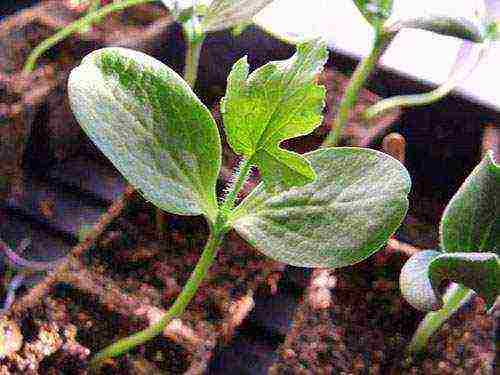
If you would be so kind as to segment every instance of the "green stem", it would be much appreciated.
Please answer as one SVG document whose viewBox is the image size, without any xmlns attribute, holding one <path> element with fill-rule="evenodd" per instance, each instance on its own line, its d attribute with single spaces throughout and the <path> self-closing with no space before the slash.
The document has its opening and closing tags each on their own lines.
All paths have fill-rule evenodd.
<svg viewBox="0 0 500 375">
<path fill-rule="evenodd" d="M 45 52 L 58 43 L 71 35 L 80 31 L 87 26 L 91 25 L 107 15 L 127 8 L 133 6 L 154 1 L 155 0 L 123 0 L 118 2 L 114 2 L 106 6 L 102 7 L 96 11 L 88 14 L 70 24 L 42 42 L 36 47 L 32 51 L 28 57 L 23 69 L 23 73 L 27 74 L 32 72 L 35 68 L 38 58 L 44 54 Z"/>
<path fill-rule="evenodd" d="M 458 71 L 452 72 L 446 82 L 430 92 L 420 94 L 406 95 L 400 95 L 384 99 L 376 103 L 368 108 L 363 115 L 366 120 L 370 120 L 394 108 L 403 108 L 408 107 L 428 105 L 440 100 L 446 96 L 471 74 L 485 56 L 491 42 L 487 40 L 480 46 L 476 57 L 470 62 L 470 66 L 466 68 L 463 72 Z M 464 64 L 458 57 L 455 65 L 461 68 Z"/>
<path fill-rule="evenodd" d="M 184 37 L 186 45 L 186 49 L 185 62 L 183 76 L 184 80 L 188 83 L 191 88 L 194 88 L 197 78 L 201 49 L 205 38 L 205 34 L 201 28 L 196 25 L 196 21 L 192 19 L 192 22 L 188 22 L 183 25 L 184 31 Z"/>
<path fill-rule="evenodd" d="M 143 330 L 116 342 L 105 348 L 94 356 L 90 363 L 91 369 L 98 369 L 104 360 L 118 356 L 150 340 L 163 332 L 167 325 L 175 318 L 181 316 L 189 303 L 196 293 L 198 289 L 215 259 L 217 251 L 224 237 L 228 230 L 228 211 L 232 210 L 236 199 L 245 182 L 252 165 L 250 160 L 243 159 L 239 170 L 233 184 L 224 201 L 222 207 L 219 211 L 215 223 L 211 224 L 210 237 L 197 264 L 192 272 L 190 277 L 174 303 L 166 313 L 158 322 Z"/>
<path fill-rule="evenodd" d="M 227 212 L 231 211 L 234 207 L 235 202 L 239 193 L 242 189 L 246 181 L 252 166 L 253 165 L 251 159 L 245 159 L 244 157 L 241 161 L 237 171 L 234 177 L 233 182 L 225 198 L 224 202 L 222 206 L 222 211 Z"/>
<path fill-rule="evenodd" d="M 419 325 L 409 345 L 409 352 L 411 355 L 415 355 L 423 351 L 426 347 L 430 338 L 441 326 L 445 321 L 473 296 L 474 292 L 468 288 L 462 285 L 455 285 L 449 289 L 445 296 L 444 306 L 438 311 L 428 313 Z"/>
<path fill-rule="evenodd" d="M 91 1 L 90 5 L 89 5 L 87 10 L 86 15 L 90 14 L 96 11 L 100 8 L 101 2 L 101 0 L 93 0 L 95 1 Z M 91 27 L 90 25 L 86 25 L 81 28 L 80 33 L 85 33 L 89 31 L 90 31 Z M 95 22 L 96 23 L 97 23 L 101 20 L 97 19 Z"/>
<path fill-rule="evenodd" d="M 95 369 L 99 367 L 104 360 L 121 355 L 139 345 L 145 343 L 163 332 L 167 325 L 175 318 L 181 316 L 189 303 L 196 293 L 214 260 L 218 249 L 226 232 L 223 226 L 216 226 L 210 236 L 201 256 L 189 279 L 180 293 L 174 303 L 162 318 L 158 322 L 143 330 L 116 342 L 105 348 L 94 356 L 90 363 L 90 367 Z"/>
<path fill-rule="evenodd" d="M 337 146 L 343 129 L 348 122 L 350 113 L 358 101 L 359 94 L 369 77 L 375 68 L 380 58 L 392 40 L 395 35 L 381 32 L 377 32 L 370 54 L 362 60 L 354 72 L 349 82 L 349 84 L 342 98 L 330 132 L 323 143 L 323 147 Z"/>
</svg>

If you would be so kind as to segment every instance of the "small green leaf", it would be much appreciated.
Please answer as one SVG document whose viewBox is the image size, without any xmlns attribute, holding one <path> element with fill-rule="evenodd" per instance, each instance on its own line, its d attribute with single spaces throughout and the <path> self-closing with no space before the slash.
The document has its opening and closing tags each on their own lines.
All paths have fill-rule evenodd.
<svg viewBox="0 0 500 375">
<path fill-rule="evenodd" d="M 392 10 L 393 4 L 393 0 L 353 0 L 355 5 L 367 21 L 373 26 L 377 28 L 382 25 L 382 23 L 390 17 Z"/>
<path fill-rule="evenodd" d="M 253 17 L 273 1 L 274 0 L 213 0 L 208 9 L 202 23 L 202 27 L 206 32 L 210 32 L 227 29 L 237 25 L 246 23 L 251 21 Z"/>
<path fill-rule="evenodd" d="M 283 185 L 288 187 L 304 185 L 314 180 L 314 173 L 306 159 L 298 154 L 281 149 L 279 145 L 283 140 L 308 134 L 321 123 L 324 104 L 325 89 L 315 83 L 316 76 L 322 69 L 328 56 L 325 43 L 315 40 L 298 45 L 296 54 L 287 60 L 269 63 L 249 74 L 249 67 L 245 57 L 240 59 L 233 67 L 228 79 L 227 91 L 221 105 L 225 128 L 230 146 L 238 154 L 252 160 L 259 168 L 265 182 L 268 186 Z"/>
<path fill-rule="evenodd" d="M 495 252 L 499 255 L 500 247 L 500 166 L 493 161 L 493 153 L 490 151 L 468 177 L 446 207 L 440 225 L 440 239 L 443 250 L 447 252 Z"/>
<path fill-rule="evenodd" d="M 221 162 L 221 150 L 220 139 L 216 125 L 208 109 L 202 104 L 182 78 L 169 68 L 157 60 L 142 53 L 122 48 L 105 48 L 91 53 L 83 59 L 81 65 L 73 70 L 69 78 L 68 88 L 71 106 L 77 119 L 89 137 L 112 162 L 131 184 L 141 191 L 145 198 L 166 211 L 184 215 L 195 215 L 204 214 L 211 219 L 215 218 L 217 207 L 215 188 Z"/>
<path fill-rule="evenodd" d="M 260 185 L 245 199 L 235 211 L 231 221 L 236 231 L 251 244 L 271 258 L 296 266 L 313 267 L 330 267 L 337 268 L 357 263 L 377 251 L 396 230 L 405 216 L 408 206 L 407 195 L 410 189 L 410 179 L 406 170 L 398 161 L 387 155 L 374 150 L 347 147 L 321 149 L 305 155 L 317 174 L 317 178 L 313 183 L 300 187 L 278 189 L 272 192 Z"/>
<path fill-rule="evenodd" d="M 448 280 L 464 286 L 473 290 L 485 300 L 488 309 L 492 307 L 500 293 L 500 259 L 495 253 L 476 253 L 472 252 L 462 253 L 444 253 L 433 250 L 426 250 L 416 254 L 409 259 L 401 271 L 400 280 L 400 286 L 403 296 L 411 305 L 420 310 L 426 311 L 437 310 L 442 307 L 442 296 L 438 289 L 444 280 Z"/>
</svg>

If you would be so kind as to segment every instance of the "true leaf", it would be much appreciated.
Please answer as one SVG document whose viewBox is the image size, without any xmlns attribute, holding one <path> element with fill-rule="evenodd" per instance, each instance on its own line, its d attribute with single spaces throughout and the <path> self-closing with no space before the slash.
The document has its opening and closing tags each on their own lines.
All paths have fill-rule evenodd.
<svg viewBox="0 0 500 375">
<path fill-rule="evenodd" d="M 405 215 L 408 205 L 407 195 L 410 189 L 410 179 L 406 170 L 398 161 L 387 155 L 374 150 L 345 147 L 321 149 L 305 155 L 318 176 L 314 182 L 301 187 L 281 188 L 271 192 L 261 184 L 246 198 L 236 210 L 231 220 L 236 231 L 251 244 L 269 257 L 295 266 L 314 267 L 341 267 L 359 262 L 377 251 L 397 229 Z"/>
<path fill-rule="evenodd" d="M 328 56 L 325 44 L 316 39 L 299 45 L 295 54 L 288 60 L 271 62 L 249 74 L 249 68 L 246 58 L 240 59 L 233 67 L 228 79 L 227 91 L 221 105 L 225 129 L 229 144 L 236 153 L 252 160 L 259 168 L 265 183 L 269 185 L 299 186 L 314 181 L 315 175 L 307 160 L 298 154 L 281 149 L 279 145 L 283 140 L 308 134 L 321 123 L 324 104 L 325 89 L 315 83 L 316 76 L 322 69 Z"/>
<path fill-rule="evenodd" d="M 476 252 L 460 253 L 445 253 L 433 250 L 427 250 L 418 253 L 411 257 L 402 269 L 400 277 L 400 287 L 403 295 L 408 302 L 416 308 L 424 311 L 439 310 L 442 305 L 442 296 L 439 289 L 442 282 L 448 280 L 465 286 L 473 290 L 485 300 L 488 309 L 492 307 L 500 292 L 500 258 L 494 253 L 480 253 Z"/>
<path fill-rule="evenodd" d="M 210 5 L 204 18 L 202 24 L 202 28 L 207 32 L 211 32 L 230 28 L 237 25 L 251 21 L 253 17 L 273 1 L 274 0 L 213 0 Z"/>
<path fill-rule="evenodd" d="M 220 139 L 216 125 L 208 109 L 202 104 L 182 78 L 169 68 L 157 60 L 142 53 L 122 48 L 106 48 L 93 52 L 85 57 L 80 65 L 71 72 L 68 87 L 71 106 L 77 119 L 89 137 L 112 162 L 131 184 L 141 191 L 145 198 L 157 206 L 169 212 L 186 215 L 204 214 L 214 220 L 217 207 L 215 188 L 221 161 L 221 150 Z"/>
<path fill-rule="evenodd" d="M 490 151 L 468 177 L 446 207 L 440 225 L 440 240 L 443 250 L 449 252 L 495 252 L 499 255 L 500 247 L 500 165 L 495 163 L 493 159 L 493 153 Z"/>
</svg>

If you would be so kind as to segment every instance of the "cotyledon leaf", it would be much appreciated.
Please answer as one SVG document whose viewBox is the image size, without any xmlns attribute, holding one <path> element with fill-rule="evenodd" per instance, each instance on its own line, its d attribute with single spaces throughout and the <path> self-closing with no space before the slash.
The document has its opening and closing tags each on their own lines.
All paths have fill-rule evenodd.
<svg viewBox="0 0 500 375">
<path fill-rule="evenodd" d="M 298 45 L 296 53 L 288 60 L 271 62 L 259 68 L 249 75 L 249 68 L 246 58 L 240 59 L 233 67 L 229 76 L 226 94 L 221 104 L 221 110 L 229 144 L 236 153 L 245 157 L 257 165 L 267 186 L 283 185 L 287 187 L 304 185 L 314 180 L 315 174 L 308 161 L 298 154 L 281 149 L 279 145 L 283 140 L 308 134 L 314 130 L 321 122 L 325 95 L 324 87 L 317 85 L 315 80 L 326 61 L 328 54 L 325 44 L 319 40 L 312 40 Z"/>
<path fill-rule="evenodd" d="M 390 18 L 383 24 L 385 32 L 396 32 L 404 28 L 416 28 L 430 31 L 447 36 L 451 36 L 475 42 L 483 42 L 488 35 L 488 30 L 490 22 L 486 13 L 486 8 L 484 0 L 443 0 L 439 1 L 431 0 L 422 0 L 418 1 L 410 0 L 394 0 L 393 11 Z"/>
<path fill-rule="evenodd" d="M 78 121 L 90 138 L 111 161 L 130 183 L 142 192 L 145 198 L 157 206 L 171 213 L 186 215 L 205 214 L 210 220 L 215 218 L 217 207 L 215 187 L 221 164 L 221 145 L 217 127 L 209 111 L 200 101 L 180 76 L 159 61 L 143 53 L 123 48 L 105 48 L 93 52 L 84 58 L 81 64 L 71 72 L 68 85 L 71 107 Z"/>
<path fill-rule="evenodd" d="M 207 32 L 211 32 L 230 28 L 237 25 L 251 21 L 253 17 L 273 1 L 274 0 L 213 0 L 209 6 L 206 14 L 202 22 L 202 28 Z"/>
<path fill-rule="evenodd" d="M 396 159 L 375 150 L 350 147 L 338 147 L 321 149 L 305 155 L 318 176 L 314 182 L 301 187 L 275 189 L 271 191 L 260 185 L 247 197 L 235 211 L 231 220 L 234 229 L 251 244 L 268 256 L 291 265 L 309 267 L 330 267 L 337 268 L 357 263 L 377 251 L 397 229 L 406 214 L 411 181 L 407 171 Z"/>
<path fill-rule="evenodd" d="M 400 285 L 401 291 L 406 300 L 415 308 L 425 311 L 437 310 L 442 307 L 442 296 L 439 290 L 441 284 L 445 279 L 463 285 L 473 290 L 485 300 L 488 309 L 492 307 L 500 293 L 500 258 L 494 253 L 472 252 L 462 253 L 458 252 L 452 253 L 445 253 L 434 250 L 424 250 L 412 256 L 406 263 L 402 269 L 400 277 Z"/>
<path fill-rule="evenodd" d="M 428 272 L 429 264 L 437 257 L 444 253 L 440 251 L 434 250 L 424 250 L 415 254 L 406 262 L 401 271 L 399 283 L 401 292 L 404 298 L 415 308 L 422 311 L 431 311 L 440 309 L 442 306 L 442 300 L 439 294 L 433 288 Z"/>
<path fill-rule="evenodd" d="M 493 154 L 490 150 L 468 177 L 448 204 L 443 214 L 440 225 L 440 240 L 442 249 L 447 252 L 494 252 L 500 255 L 500 165 L 493 160 Z"/>
</svg>

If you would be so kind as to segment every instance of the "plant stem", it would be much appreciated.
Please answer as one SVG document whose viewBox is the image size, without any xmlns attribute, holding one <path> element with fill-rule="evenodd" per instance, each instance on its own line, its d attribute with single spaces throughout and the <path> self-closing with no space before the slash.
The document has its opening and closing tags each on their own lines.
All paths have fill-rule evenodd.
<svg viewBox="0 0 500 375">
<path fill-rule="evenodd" d="M 409 95 L 400 95 L 384 99 L 374 104 L 368 108 L 363 115 L 366 120 L 370 120 L 394 108 L 401 108 L 428 105 L 440 100 L 449 94 L 453 90 L 471 74 L 483 59 L 485 57 L 491 42 L 487 40 L 480 45 L 475 56 L 468 61 L 470 66 L 463 67 L 465 64 L 460 57 L 457 57 L 454 68 L 446 81 L 432 91 L 426 93 Z M 457 71 L 461 68 L 464 71 Z"/>
<path fill-rule="evenodd" d="M 213 232 L 210 236 L 201 256 L 184 287 L 174 303 L 162 318 L 158 322 L 143 330 L 109 345 L 94 356 L 90 363 L 90 367 L 96 369 L 104 360 L 118 356 L 150 340 L 163 332 L 167 325 L 175 318 L 181 316 L 189 303 L 196 293 L 199 287 L 206 275 L 215 258 L 216 254 L 225 234 L 223 227 L 215 227 Z"/>
<path fill-rule="evenodd" d="M 93 2 L 92 0 L 87 10 L 86 14 L 90 14 L 97 11 L 101 6 L 101 0 L 94 0 Z M 83 27 L 81 31 L 83 33 L 87 32 L 91 30 L 91 26 L 89 25 L 87 25 Z M 97 24 L 100 20 L 101 19 L 96 19 L 95 21 Z"/>
<path fill-rule="evenodd" d="M 175 318 L 181 316 L 189 303 L 196 293 L 198 289 L 215 259 L 217 251 L 225 235 L 229 229 L 227 225 L 228 215 L 228 211 L 232 210 L 236 199 L 245 182 L 252 165 L 251 159 L 243 159 L 232 186 L 229 191 L 218 214 L 215 223 L 211 224 L 210 236 L 201 256 L 190 277 L 180 293 L 174 303 L 166 313 L 158 322 L 143 330 L 116 342 L 105 348 L 94 356 L 90 363 L 91 369 L 96 369 L 101 365 L 104 360 L 118 356 L 150 340 L 163 332 L 167 325 Z"/>
<path fill-rule="evenodd" d="M 34 48 L 28 57 L 22 71 L 26 74 L 31 73 L 35 68 L 38 58 L 44 54 L 49 49 L 72 34 L 80 31 L 84 28 L 91 25 L 107 15 L 127 8 L 133 6 L 154 1 L 155 0 L 123 0 L 118 2 L 114 2 L 101 8 L 94 12 L 90 13 L 79 19 L 73 22 L 50 37 L 41 42 L 38 46 Z"/>
<path fill-rule="evenodd" d="M 194 19 L 189 22 L 183 24 L 184 33 L 184 37 L 186 45 L 185 63 L 184 67 L 183 78 L 193 90 L 196 83 L 201 49 L 205 38 L 205 34 L 199 25 L 197 20 Z"/>
<path fill-rule="evenodd" d="M 228 212 L 232 210 L 239 193 L 242 189 L 246 181 L 252 166 L 253 165 L 251 159 L 246 159 L 242 159 L 233 179 L 232 185 L 229 189 L 222 206 L 222 211 Z"/>
<path fill-rule="evenodd" d="M 381 32 L 377 32 L 373 44 L 372 48 L 368 56 L 361 61 L 355 70 L 351 78 L 344 94 L 342 98 L 330 132 L 323 143 L 322 147 L 328 147 L 337 146 L 343 129 L 348 122 L 350 113 L 358 101 L 359 94 L 373 70 L 374 70 L 380 58 L 394 37 L 394 34 L 390 34 Z"/>
<path fill-rule="evenodd" d="M 474 292 L 468 288 L 462 285 L 455 284 L 446 292 L 444 305 L 439 311 L 428 313 L 419 325 L 409 345 L 408 350 L 411 355 L 415 355 L 423 351 L 426 347 L 430 338 L 441 326 L 445 321 L 473 296 Z"/>
</svg>

